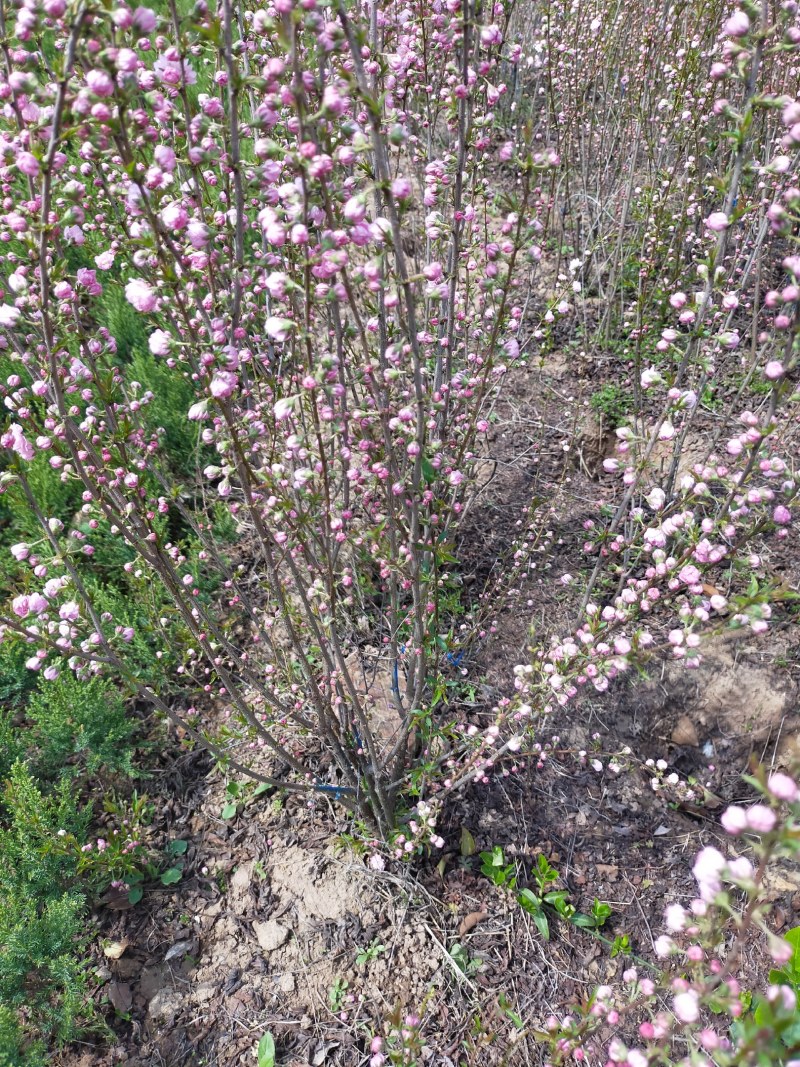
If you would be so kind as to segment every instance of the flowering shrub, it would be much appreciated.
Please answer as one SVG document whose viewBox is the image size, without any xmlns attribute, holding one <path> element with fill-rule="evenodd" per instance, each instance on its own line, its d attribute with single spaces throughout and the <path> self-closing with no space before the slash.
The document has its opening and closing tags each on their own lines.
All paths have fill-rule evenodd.
<svg viewBox="0 0 800 1067">
<path fill-rule="evenodd" d="M 548 633 L 534 645 L 532 661 L 515 668 L 517 698 L 500 700 L 488 729 L 460 725 L 444 779 L 431 785 L 442 796 L 467 780 L 486 781 L 495 768 L 516 770 L 521 747 L 539 736 L 541 716 L 576 699 L 584 688 L 604 692 L 615 678 L 657 655 L 667 655 L 692 669 L 701 663 L 703 638 L 729 629 L 765 633 L 780 595 L 769 575 L 768 559 L 790 535 L 799 483 L 795 464 L 800 260 L 790 253 L 800 202 L 793 175 L 797 164 L 799 101 L 777 88 L 792 89 L 800 40 L 795 5 L 784 4 L 773 25 L 765 9 L 747 6 L 710 30 L 687 9 L 670 9 L 666 30 L 683 33 L 710 64 L 706 79 L 678 93 L 676 68 L 665 62 L 662 72 L 673 100 L 659 101 L 659 160 L 671 177 L 659 192 L 634 185 L 639 134 L 628 133 L 634 153 L 628 186 L 615 185 L 607 195 L 620 198 L 621 240 L 641 242 L 647 250 L 638 299 L 625 303 L 625 279 L 592 270 L 597 247 L 591 240 L 560 278 L 575 294 L 592 287 L 620 289 L 621 315 L 615 326 L 626 340 L 627 370 L 633 374 L 634 414 L 615 430 L 615 454 L 603 461 L 604 476 L 619 483 L 606 494 L 608 520 L 586 519 L 584 552 L 592 562 L 575 629 L 567 635 Z M 597 49 L 638 46 L 634 31 L 623 46 L 613 25 L 601 34 L 602 12 L 587 8 L 564 15 L 560 33 L 574 48 L 562 47 L 557 77 L 542 85 L 549 20 L 527 29 L 533 36 L 533 87 L 550 98 L 565 125 L 583 120 L 578 103 L 566 101 L 582 81 L 581 29 L 599 38 Z M 712 138 L 732 146 L 716 163 L 724 211 L 702 212 L 712 178 L 698 173 L 677 128 L 694 116 L 704 144 Z M 548 544 L 536 515 L 514 547 L 510 586 Z M 733 392 L 733 404 L 719 411 L 713 433 L 701 438 L 696 423 L 709 398 L 726 387 Z M 561 144 L 559 174 L 588 167 L 583 139 L 571 149 Z M 544 323 L 577 310 L 564 297 L 544 315 Z M 677 114 L 677 100 L 697 93 L 697 115 Z M 595 336 L 584 335 L 594 352 L 608 333 L 608 312 Z M 749 317 L 750 349 L 745 352 L 738 322 L 745 311 Z M 634 21 L 646 41 L 651 29 Z M 589 122 L 591 136 L 608 136 Z M 545 344 L 544 328 L 533 332 Z"/>
<path fill-rule="evenodd" d="M 41 535 L 11 547 L 23 570 L 3 631 L 30 644 L 28 667 L 54 677 L 63 659 L 80 678 L 104 670 L 127 674 L 136 691 L 172 717 L 176 711 L 125 667 L 125 645 L 135 634 L 97 606 L 77 564 L 102 529 L 136 549 L 139 569 L 169 592 L 169 616 L 180 622 L 180 671 L 223 704 L 230 718 L 221 737 L 206 704 L 180 716 L 183 727 L 262 779 L 271 777 L 234 750 L 254 744 L 294 772 L 289 788 L 313 788 L 369 814 L 386 833 L 394 824 L 395 794 L 408 757 L 408 738 L 442 654 L 440 601 L 452 580 L 449 547 L 486 421 L 483 415 L 519 346 L 515 267 L 529 250 L 530 205 L 536 173 L 556 164 L 554 152 L 504 142 L 492 122 L 504 18 L 477 25 L 460 7 L 400 18 L 398 8 L 284 3 L 256 12 L 198 6 L 189 18 L 121 6 L 108 15 L 87 5 L 20 8 L 5 90 L 6 265 L 11 298 L 0 315 L 13 370 L 6 381 L 8 473 L 41 523 Z M 178 481 L 161 430 L 147 416 L 157 397 L 130 377 L 105 317 L 115 285 L 142 322 L 150 354 L 194 393 L 184 417 L 196 428 L 196 474 Z M 80 527 L 43 512 L 26 472 L 40 458 L 81 490 Z M 362 645 L 366 633 L 391 679 L 392 713 L 377 722 Z M 209 498 L 221 500 L 248 548 L 247 564 L 216 537 Z M 483 170 L 496 155 L 518 175 L 518 188 L 503 206 Z M 210 575 L 225 585 L 225 617 L 202 594 Z M 54 81 L 36 41 L 51 34 L 60 76 Z M 421 67 L 417 58 L 427 47 L 444 58 L 433 72 Z M 193 534 L 197 559 L 187 558 L 175 527 Z"/>
<path fill-rule="evenodd" d="M 80 680 L 110 670 L 236 769 L 289 788 L 316 791 L 368 816 L 385 837 L 395 830 L 397 800 L 417 744 L 427 750 L 424 702 L 454 650 L 448 598 L 458 578 L 451 547 L 497 390 L 520 349 L 523 268 L 535 266 L 555 204 L 554 182 L 576 164 L 572 141 L 547 136 L 505 104 L 504 70 L 542 72 L 543 25 L 533 26 L 528 63 L 502 4 L 480 11 L 456 1 L 427 9 L 282 1 L 260 10 L 197 7 L 191 12 L 33 4 L 18 8 L 4 89 L 4 230 L 7 300 L 0 310 L 7 362 L 4 485 L 22 494 L 41 532 L 10 547 L 19 569 L 1 636 L 28 644 L 27 667 L 55 679 L 64 663 Z M 649 270 L 663 288 L 623 310 L 619 327 L 637 339 L 653 329 L 644 314 L 675 315 L 655 346 L 662 366 L 639 366 L 635 416 L 617 431 L 621 486 L 610 525 L 591 529 L 587 549 L 597 555 L 579 628 L 518 671 L 519 700 L 502 705 L 488 733 L 460 739 L 444 788 L 492 769 L 496 754 L 519 749 L 519 727 L 591 683 L 597 689 L 662 645 L 692 667 L 702 633 L 717 616 L 761 631 L 771 612 L 764 586 L 737 588 L 736 568 L 760 566 L 746 545 L 763 535 L 786 536 L 797 482 L 781 446 L 795 360 L 796 257 L 781 258 L 791 283 L 751 298 L 739 259 L 781 247 L 769 234 L 788 235 L 799 198 L 791 183 L 796 102 L 760 87 L 763 75 L 787 80 L 796 37 L 791 4 L 771 23 L 764 12 L 743 9 L 692 43 L 710 63 L 698 128 L 730 142 L 721 209 L 700 210 L 710 174 L 687 169 L 685 216 L 696 227 L 680 272 L 673 239 L 662 248 L 657 210 L 647 219 Z M 102 537 L 116 538 L 137 553 L 122 566 L 167 596 L 159 621 L 180 672 L 202 699 L 178 711 L 125 657 L 137 630 L 103 608 L 82 567 Z M 760 368 L 769 391 L 768 406 L 740 413 L 740 430 L 684 474 L 679 457 L 705 391 L 741 341 L 732 323 L 743 297 L 758 324 L 748 376 Z M 121 302 L 152 357 L 188 405 L 173 433 L 195 427 L 194 463 L 178 469 L 169 457 L 166 418 L 149 417 L 159 397 L 135 378 L 108 323 Z M 28 472 L 41 461 L 81 493 L 77 517 L 67 522 L 44 511 Z M 534 338 L 583 291 L 590 241 Z M 551 79 L 547 92 L 565 129 L 581 118 L 569 77 Z M 438 839 L 430 805 L 396 841 L 401 854 Z M 732 236 L 762 217 L 763 197 L 751 194 L 755 181 L 775 199 L 754 247 Z M 216 498 L 246 551 L 218 536 Z M 732 571 L 732 593 L 708 592 L 722 567 Z M 658 447 L 673 442 L 667 473 L 654 476 Z M 667 620 L 664 638 L 645 623 L 655 608 Z M 684 273 L 700 288 L 692 299 L 676 283 Z M 780 129 L 780 156 L 759 157 Z M 563 33 L 577 33 L 585 13 L 565 19 Z M 502 168 L 509 192 L 497 190 L 490 174 Z M 664 165 L 687 159 L 682 139 Z M 224 590 L 223 611 L 209 593 L 215 583 Z"/>
</svg>

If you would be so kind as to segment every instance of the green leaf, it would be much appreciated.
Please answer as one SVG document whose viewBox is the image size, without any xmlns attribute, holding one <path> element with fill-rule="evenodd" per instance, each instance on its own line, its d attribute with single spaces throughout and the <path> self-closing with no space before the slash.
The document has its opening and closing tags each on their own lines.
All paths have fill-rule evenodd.
<svg viewBox="0 0 800 1067">
<path fill-rule="evenodd" d="M 188 848 L 188 842 L 185 840 L 174 840 L 169 843 L 166 851 L 171 855 L 176 855 L 176 856 L 185 854 Z"/>
<path fill-rule="evenodd" d="M 542 909 L 541 900 L 530 889 L 523 889 L 518 894 L 517 898 L 520 905 L 525 911 L 534 916 L 541 913 Z"/>
<path fill-rule="evenodd" d="M 227 820 L 232 818 L 236 815 L 238 806 L 236 803 L 230 802 L 223 806 L 221 813 L 221 818 Z"/>
<path fill-rule="evenodd" d="M 273 790 L 273 787 L 270 783 L 262 782 L 257 785 L 252 794 L 253 798 L 260 796 Z"/>
<path fill-rule="evenodd" d="M 571 923 L 577 927 L 586 928 L 594 928 L 597 924 L 596 920 L 591 916 L 584 913 L 577 913 L 570 918 Z"/>
<path fill-rule="evenodd" d="M 275 1061 L 275 1043 L 272 1034 L 268 1032 L 262 1036 L 259 1042 L 257 1051 L 258 1057 L 258 1067 L 274 1067 Z"/>
<path fill-rule="evenodd" d="M 792 956 L 786 965 L 786 969 L 796 977 L 796 979 L 800 979 L 800 927 L 796 927 L 791 929 L 784 935 L 784 939 L 792 946 L 793 951 Z"/>
<path fill-rule="evenodd" d="M 800 1044 L 800 1021 L 792 1021 L 781 1033 L 781 1041 L 789 1048 L 795 1050 Z"/>
<path fill-rule="evenodd" d="M 504 863 L 504 857 L 502 849 L 496 845 L 491 852 L 485 851 L 480 853 L 480 858 L 482 862 L 482 869 L 483 873 L 487 873 L 493 868 L 501 867 Z"/>
<path fill-rule="evenodd" d="M 137 885 L 131 888 L 128 893 L 128 901 L 132 904 L 137 904 L 143 898 L 143 891 L 142 887 Z"/>
<path fill-rule="evenodd" d="M 460 846 L 461 856 L 468 857 L 474 855 L 477 847 L 474 837 L 466 827 L 462 826 Z"/>
<path fill-rule="evenodd" d="M 175 884 L 181 880 L 183 871 L 177 867 L 172 867 L 163 872 L 160 878 L 162 884 L 167 885 Z"/>
<path fill-rule="evenodd" d="M 557 909 L 561 905 L 566 902 L 567 896 L 567 892 L 563 890 L 549 891 L 544 897 L 544 901 L 552 905 Z"/>
<path fill-rule="evenodd" d="M 421 467 L 424 479 L 429 484 L 433 483 L 436 478 L 436 471 L 430 461 L 425 457 L 423 457 L 421 463 Z"/>
<path fill-rule="evenodd" d="M 595 898 L 592 909 L 592 916 L 597 926 L 602 926 L 611 915 L 612 910 L 610 905 Z"/>
<path fill-rule="evenodd" d="M 759 1026 L 764 1026 L 769 1024 L 771 1020 L 771 1013 L 766 1001 L 762 999 L 760 999 L 754 1011 L 754 1019 Z"/>
<path fill-rule="evenodd" d="M 542 911 L 537 914 L 533 915 L 534 922 L 544 940 L 549 941 L 549 923 L 547 917 Z"/>
</svg>

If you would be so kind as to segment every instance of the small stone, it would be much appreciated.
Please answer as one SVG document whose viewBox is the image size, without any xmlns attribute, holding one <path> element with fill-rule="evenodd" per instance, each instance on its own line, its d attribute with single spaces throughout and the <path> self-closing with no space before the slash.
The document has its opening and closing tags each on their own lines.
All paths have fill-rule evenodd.
<svg viewBox="0 0 800 1067">
<path fill-rule="evenodd" d="M 180 1009 L 182 1002 L 182 998 L 180 994 L 169 988 L 161 988 L 150 1000 L 148 1006 L 148 1014 L 154 1020 L 168 1022 L 172 1020 Z"/>
<path fill-rule="evenodd" d="M 204 1003 L 213 998 L 218 989 L 218 985 L 214 982 L 205 982 L 196 986 L 194 990 L 194 998 L 197 1003 Z"/>
<path fill-rule="evenodd" d="M 281 925 L 273 920 L 268 920 L 264 922 L 257 922 L 253 924 L 253 928 L 260 946 L 264 952 L 271 952 L 281 947 L 288 939 L 290 932 L 288 928 Z"/>
<path fill-rule="evenodd" d="M 287 994 L 294 993 L 296 984 L 294 975 L 290 973 L 283 973 L 277 980 L 277 985 L 281 992 Z"/>
<path fill-rule="evenodd" d="M 688 716 L 684 715 L 679 718 L 671 735 L 671 739 L 676 745 L 698 747 L 699 741 L 697 730 L 694 724 Z"/>
</svg>

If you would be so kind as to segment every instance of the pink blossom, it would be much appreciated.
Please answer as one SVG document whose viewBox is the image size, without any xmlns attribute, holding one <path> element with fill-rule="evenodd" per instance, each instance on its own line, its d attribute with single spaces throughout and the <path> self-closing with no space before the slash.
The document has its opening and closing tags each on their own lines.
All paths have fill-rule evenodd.
<svg viewBox="0 0 800 1067">
<path fill-rule="evenodd" d="M 20 313 L 19 309 L 13 306 L 4 304 L 0 304 L 0 327 L 10 327 L 14 326 L 20 317 Z"/>
<path fill-rule="evenodd" d="M 405 178 L 401 177 L 392 181 L 391 186 L 391 193 L 396 199 L 403 200 L 408 199 L 411 195 L 412 190 L 410 182 Z"/>
<path fill-rule="evenodd" d="M 481 43 L 484 47 L 489 47 L 493 45 L 502 43 L 502 33 L 498 25 L 493 24 L 491 25 L 484 25 L 481 29 L 480 33 Z"/>
<path fill-rule="evenodd" d="M 715 848 L 707 846 L 697 855 L 693 868 L 693 873 L 698 883 L 701 900 L 711 903 L 721 888 L 721 874 L 727 864 L 724 856 Z"/>
<path fill-rule="evenodd" d="M 171 338 L 169 334 L 162 330 L 156 330 L 150 336 L 148 340 L 148 346 L 151 353 L 158 356 L 167 356 L 171 349 Z"/>
<path fill-rule="evenodd" d="M 688 585 L 692 585 L 698 583 L 701 579 L 702 575 L 698 568 L 693 565 L 685 565 L 680 571 L 678 575 L 679 580 Z"/>
<path fill-rule="evenodd" d="M 154 10 L 141 6 L 134 11 L 133 18 L 134 24 L 140 32 L 147 34 L 151 33 L 155 28 L 157 24 L 157 19 Z"/>
<path fill-rule="evenodd" d="M 115 252 L 112 250 L 108 250 L 95 256 L 94 260 L 98 269 L 103 270 L 110 270 L 114 263 L 115 259 Z"/>
<path fill-rule="evenodd" d="M 32 593 L 29 598 L 29 611 L 37 615 L 47 610 L 49 606 L 47 599 L 39 593 Z"/>
<path fill-rule="evenodd" d="M 773 360 L 767 363 L 764 371 L 765 377 L 771 380 L 778 380 L 784 375 L 784 367 L 779 361 Z"/>
<path fill-rule="evenodd" d="M 163 223 L 166 228 L 171 231 L 180 231 L 186 227 L 188 220 L 188 212 L 185 206 L 179 202 L 174 202 L 165 206 L 161 211 L 160 216 Z"/>
<path fill-rule="evenodd" d="M 746 36 L 750 29 L 750 20 L 746 13 L 741 10 L 737 10 L 725 22 L 723 28 L 723 33 L 732 37 L 741 37 Z"/>
<path fill-rule="evenodd" d="M 194 248 L 198 249 L 203 248 L 208 244 L 210 237 L 208 227 L 203 223 L 197 220 L 189 222 L 187 229 L 187 237 Z"/>
<path fill-rule="evenodd" d="M 690 1024 L 696 1022 L 699 1018 L 699 1000 L 698 993 L 691 989 L 679 994 L 673 999 L 673 1010 L 678 1020 L 685 1024 Z"/>
<path fill-rule="evenodd" d="M 114 83 L 112 78 L 106 71 L 100 70 L 90 70 L 86 76 L 86 83 L 91 92 L 100 97 L 107 97 L 113 94 L 114 90 Z"/>
<path fill-rule="evenodd" d="M 359 196 L 355 196 L 348 199 L 344 206 L 343 213 L 345 218 L 348 223 L 353 224 L 357 223 L 364 219 L 366 212 L 366 206 L 363 197 Z"/>
<path fill-rule="evenodd" d="M 792 520 L 791 511 L 783 505 L 777 505 L 773 512 L 773 519 L 777 525 L 788 525 Z"/>
<path fill-rule="evenodd" d="M 675 427 L 669 420 L 665 420 L 661 425 L 659 429 L 658 436 L 659 440 L 671 440 L 675 435 Z"/>
<path fill-rule="evenodd" d="M 794 950 L 792 945 L 786 940 L 768 932 L 767 938 L 768 940 L 768 948 L 773 961 L 779 965 L 787 963 L 792 957 Z"/>
<path fill-rule="evenodd" d="M 19 617 L 24 619 L 28 615 L 30 610 L 29 605 L 29 598 L 24 595 L 19 595 L 13 599 L 11 605 L 13 613 Z"/>
<path fill-rule="evenodd" d="M 721 823 L 725 831 L 732 835 L 737 835 L 745 830 L 748 826 L 747 813 L 744 808 L 734 805 L 728 807 L 721 817 Z"/>
<path fill-rule="evenodd" d="M 266 332 L 271 339 L 278 343 L 284 343 L 288 338 L 294 326 L 294 322 L 289 319 L 271 316 L 266 319 L 265 328 Z"/>
<path fill-rule="evenodd" d="M 74 601 L 67 601 L 59 608 L 59 616 L 62 620 L 72 622 L 77 620 L 79 616 L 79 605 Z"/>
<path fill-rule="evenodd" d="M 768 833 L 774 828 L 776 821 L 775 813 L 765 805 L 757 804 L 747 809 L 747 823 L 748 827 L 758 833 Z"/>
<path fill-rule="evenodd" d="M 158 57 L 153 65 L 153 69 L 167 85 L 178 86 L 182 81 L 189 86 L 197 82 L 197 75 L 187 60 L 181 60 L 177 55 L 172 59 L 166 54 Z"/>
<path fill-rule="evenodd" d="M 786 774 L 779 772 L 775 772 L 768 777 L 767 785 L 770 793 L 778 799 L 791 803 L 796 802 L 800 796 L 800 790 L 794 780 Z"/>
<path fill-rule="evenodd" d="M 705 224 L 708 229 L 714 232 L 721 232 L 728 228 L 730 221 L 726 213 L 722 212 L 713 212 L 705 219 Z"/>
<path fill-rule="evenodd" d="M 139 312 L 148 313 L 153 311 L 157 307 L 158 299 L 154 290 L 148 283 L 140 279 L 131 279 L 127 284 L 125 288 L 125 296 L 129 303 Z"/>
<path fill-rule="evenodd" d="M 728 874 L 730 878 L 743 882 L 750 880 L 753 874 L 753 869 L 752 865 L 747 858 L 742 856 L 729 861 L 728 868 Z"/>
<path fill-rule="evenodd" d="M 790 986 L 783 984 L 781 985 L 773 984 L 768 987 L 767 994 L 767 998 L 771 1003 L 779 1005 L 784 1011 L 793 1013 L 796 1009 L 797 1005 L 797 1000 L 795 992 Z"/>
<path fill-rule="evenodd" d="M 670 955 L 676 948 L 675 943 L 671 938 L 666 935 L 661 935 L 654 941 L 654 947 L 656 954 L 659 958 L 664 958 Z"/>
<path fill-rule="evenodd" d="M 24 561 L 30 554 L 30 550 L 31 546 L 27 543 L 21 542 L 11 546 L 9 551 L 17 561 Z"/>
<path fill-rule="evenodd" d="M 231 371 L 221 370 L 216 372 L 211 381 L 209 388 L 211 395 L 217 399 L 228 399 L 236 390 L 239 382 L 238 375 Z"/>
<path fill-rule="evenodd" d="M 139 60 L 136 52 L 128 48 L 122 48 L 117 52 L 116 62 L 116 66 L 119 71 L 123 73 L 132 73 L 136 71 L 139 64 Z"/>
<path fill-rule="evenodd" d="M 16 163 L 19 170 L 22 174 L 31 177 L 35 177 L 39 172 L 40 167 L 39 162 L 35 156 L 30 152 L 26 151 L 20 151 L 16 157 Z"/>
<path fill-rule="evenodd" d="M 687 918 L 685 909 L 680 904 L 670 904 L 666 910 L 666 924 L 668 929 L 673 932 L 682 931 L 685 927 Z"/>
<path fill-rule="evenodd" d="M 154 149 L 154 158 L 157 165 L 164 171 L 168 173 L 172 173 L 177 165 L 177 159 L 174 150 L 167 145 L 159 144 Z"/>
<path fill-rule="evenodd" d="M 27 461 L 34 459 L 35 451 L 33 446 L 24 435 L 22 427 L 16 423 L 12 423 L 7 432 L 0 437 L 0 443 L 3 447 L 8 448 L 16 453 L 23 459 Z"/>
<path fill-rule="evenodd" d="M 295 402 L 295 398 L 280 398 L 275 404 L 273 410 L 274 416 L 277 421 L 284 421 L 291 415 Z"/>
</svg>

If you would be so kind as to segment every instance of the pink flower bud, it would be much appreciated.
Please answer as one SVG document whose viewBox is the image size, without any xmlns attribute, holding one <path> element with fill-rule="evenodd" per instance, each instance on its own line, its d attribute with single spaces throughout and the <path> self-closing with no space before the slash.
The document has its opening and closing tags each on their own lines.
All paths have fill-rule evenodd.
<svg viewBox="0 0 800 1067">
<path fill-rule="evenodd" d="M 723 34 L 736 38 L 746 36 L 750 29 L 750 19 L 744 11 L 738 10 L 731 15 L 726 21 L 723 26 Z"/>
<path fill-rule="evenodd" d="M 765 805 L 757 804 L 747 809 L 747 824 L 749 828 L 759 833 L 768 833 L 774 828 L 776 821 L 775 813 Z"/>
<path fill-rule="evenodd" d="M 16 157 L 16 163 L 19 170 L 22 174 L 31 177 L 35 177 L 39 172 L 40 167 L 39 162 L 33 154 L 27 151 L 20 151 Z"/>
<path fill-rule="evenodd" d="M 721 824 L 728 834 L 737 835 L 745 830 L 748 825 L 747 813 L 744 808 L 734 805 L 727 808 L 721 818 Z"/>
<path fill-rule="evenodd" d="M 800 796 L 800 790 L 794 780 L 784 773 L 776 772 L 769 776 L 767 784 L 770 793 L 778 799 L 792 803 L 797 801 Z"/>
<path fill-rule="evenodd" d="M 730 221 L 727 215 L 723 212 L 712 212 L 705 221 L 705 224 L 708 229 L 714 232 L 722 232 L 730 226 Z"/>
</svg>

